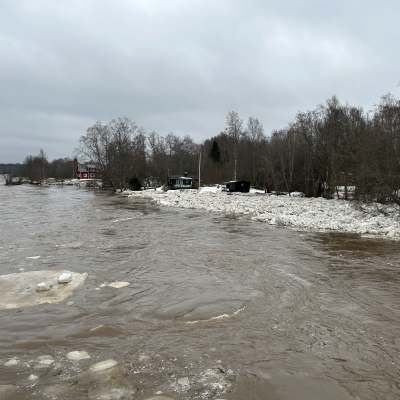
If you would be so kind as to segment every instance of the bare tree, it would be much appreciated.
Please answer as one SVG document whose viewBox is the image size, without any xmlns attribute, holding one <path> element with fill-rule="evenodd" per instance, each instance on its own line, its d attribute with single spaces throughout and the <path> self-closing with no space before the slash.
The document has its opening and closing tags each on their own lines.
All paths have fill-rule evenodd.
<svg viewBox="0 0 400 400">
<path fill-rule="evenodd" d="M 234 111 L 230 111 L 227 115 L 226 120 L 226 132 L 232 140 L 233 144 L 233 150 L 232 152 L 233 156 L 233 160 L 234 166 L 233 164 L 234 178 L 232 179 L 237 180 L 237 172 L 238 152 L 238 148 L 239 140 L 243 132 L 242 128 L 243 126 L 243 122 L 240 118 L 238 113 Z"/>
<path fill-rule="evenodd" d="M 127 118 L 117 118 L 106 124 L 98 122 L 87 130 L 86 135 L 81 137 L 82 150 L 82 154 L 97 165 L 103 179 L 114 188 L 119 189 L 123 189 L 129 186 L 129 181 L 134 178 L 139 179 L 144 178 L 145 168 L 145 137 L 143 131 L 139 130 L 135 123 Z"/>
<path fill-rule="evenodd" d="M 208 156 L 202 159 L 202 182 L 217 183 L 231 179 L 233 174 L 237 179 L 237 166 L 240 166 L 240 178 L 250 180 L 257 186 L 279 191 L 302 191 L 308 196 L 336 196 L 344 188 L 344 198 L 350 198 L 349 192 L 353 191 L 356 199 L 399 202 L 400 178 L 400 101 L 389 95 L 383 97 L 371 114 L 367 114 L 360 108 L 340 103 L 335 96 L 313 110 L 298 113 L 285 129 L 274 131 L 270 137 L 266 137 L 261 122 L 255 117 L 249 117 L 245 130 L 237 111 L 227 113 L 224 131 L 200 144 L 195 143 L 189 136 L 181 137 L 171 133 L 164 137 L 154 132 L 147 134 L 128 119 L 116 119 L 107 124 L 97 123 L 89 128 L 81 140 L 86 157 L 96 162 L 105 180 L 115 187 L 123 187 L 132 176 L 143 177 L 150 175 L 164 183 L 168 174 L 197 173 L 199 146 Z M 28 157 L 25 165 L 35 165 L 34 157 Z"/>
<path fill-rule="evenodd" d="M 47 171 L 49 163 L 48 162 L 47 157 L 42 148 L 37 156 L 28 155 L 25 159 L 22 169 L 23 175 L 28 177 L 32 181 L 39 182 L 45 179 L 47 175 Z"/>
<path fill-rule="evenodd" d="M 261 180 L 265 183 L 265 176 L 261 176 L 260 171 L 263 167 L 262 159 L 261 146 L 260 145 L 265 139 L 263 126 L 259 119 L 254 117 L 249 117 L 247 123 L 247 134 L 249 138 L 249 143 L 250 151 L 248 155 L 251 172 L 251 181 L 255 184 L 262 184 Z"/>
</svg>

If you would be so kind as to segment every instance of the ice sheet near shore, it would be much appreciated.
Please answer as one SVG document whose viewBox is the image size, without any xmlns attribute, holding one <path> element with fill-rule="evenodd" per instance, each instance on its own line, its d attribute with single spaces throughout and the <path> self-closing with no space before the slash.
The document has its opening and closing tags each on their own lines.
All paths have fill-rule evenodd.
<svg viewBox="0 0 400 400">
<path fill-rule="evenodd" d="M 272 225 L 286 226 L 301 230 L 314 231 L 335 231 L 355 233 L 368 236 L 375 236 L 393 239 L 400 239 L 400 207 L 396 205 L 384 205 L 376 203 L 368 204 L 339 200 L 329 200 L 322 198 L 311 198 L 269 195 L 255 190 L 247 194 L 238 193 L 230 194 L 221 191 L 213 187 L 205 187 L 199 192 L 195 190 L 188 190 L 163 192 L 152 190 L 147 190 L 140 192 L 126 192 L 125 195 L 132 197 L 143 197 L 150 198 L 158 204 L 164 206 L 198 209 L 237 215 L 247 215 L 255 220 L 265 222 Z"/>
</svg>

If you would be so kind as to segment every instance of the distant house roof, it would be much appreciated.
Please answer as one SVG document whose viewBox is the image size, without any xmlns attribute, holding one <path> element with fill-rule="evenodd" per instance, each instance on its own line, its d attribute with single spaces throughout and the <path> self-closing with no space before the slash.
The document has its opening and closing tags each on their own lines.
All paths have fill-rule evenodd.
<svg viewBox="0 0 400 400">
<path fill-rule="evenodd" d="M 78 170 L 81 171 L 87 171 L 89 169 L 95 169 L 96 167 L 96 165 L 92 162 L 87 162 L 83 163 L 78 163 Z"/>
</svg>

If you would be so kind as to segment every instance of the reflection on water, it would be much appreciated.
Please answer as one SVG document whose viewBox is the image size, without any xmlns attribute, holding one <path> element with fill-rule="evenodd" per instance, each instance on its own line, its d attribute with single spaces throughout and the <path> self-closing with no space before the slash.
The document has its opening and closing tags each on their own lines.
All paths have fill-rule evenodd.
<svg viewBox="0 0 400 400">
<path fill-rule="evenodd" d="M 374 239 L 364 238 L 360 239 L 359 235 L 344 233 L 325 233 L 320 235 L 319 240 L 326 248 L 330 252 L 335 253 L 335 252 L 340 254 L 347 253 L 357 257 L 358 258 L 376 256 L 384 256 L 396 254 L 399 254 L 400 250 L 398 241 L 393 241 L 381 239 Z"/>
<path fill-rule="evenodd" d="M 64 303 L 0 312 L 0 385 L 17 385 L 21 398 L 98 398 L 96 379 L 87 375 L 88 367 L 95 362 L 113 357 L 119 364 L 109 381 L 126 391 L 123 398 L 144 398 L 159 391 L 181 399 L 237 398 L 245 393 L 255 399 L 287 399 L 296 394 L 296 399 L 319 398 L 321 391 L 328 398 L 396 399 L 400 396 L 398 382 L 400 361 L 398 331 L 400 326 L 399 265 L 400 248 L 393 242 L 362 239 L 353 235 L 299 233 L 250 221 L 190 210 L 160 209 L 149 202 L 67 188 L 43 188 L 24 186 L 8 188 L 0 187 L 0 274 L 47 269 L 66 269 L 77 272 L 88 272 L 89 276 L 83 287 Z M 35 369 L 35 360 L 41 355 L 51 355 L 59 368 Z M 73 363 L 65 355 L 72 350 L 86 350 L 92 359 Z M 131 286 L 121 289 L 114 289 L 104 285 L 114 281 L 128 281 Z M 12 368 L 2 365 L 14 356 L 21 362 Z M 34 385 L 28 380 L 32 373 L 39 377 Z"/>
</svg>

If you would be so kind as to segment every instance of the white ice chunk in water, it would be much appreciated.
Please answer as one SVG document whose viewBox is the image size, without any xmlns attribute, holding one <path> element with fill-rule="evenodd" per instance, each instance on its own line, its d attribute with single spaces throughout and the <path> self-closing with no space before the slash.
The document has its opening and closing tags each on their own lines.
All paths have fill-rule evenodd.
<svg viewBox="0 0 400 400">
<path fill-rule="evenodd" d="M 77 361 L 89 359 L 91 358 L 89 354 L 85 351 L 72 351 L 67 354 L 67 358 L 72 361 Z"/>
<path fill-rule="evenodd" d="M 14 357 L 15 358 L 12 358 L 6 362 L 4 364 L 5 367 L 8 367 L 17 366 L 19 363 L 20 362 L 19 359 L 18 359 Z"/>
<path fill-rule="evenodd" d="M 107 359 L 109 360 L 102 361 L 92 365 L 90 368 L 90 371 L 93 372 L 100 372 L 105 370 L 110 369 L 114 367 L 118 364 L 118 362 L 112 359 Z"/>
<path fill-rule="evenodd" d="M 63 272 L 58 278 L 58 283 L 61 284 L 67 284 L 71 282 L 72 280 L 72 274 L 69 272 Z"/>
<path fill-rule="evenodd" d="M 28 380 L 32 382 L 34 382 L 38 380 L 39 379 L 37 375 L 31 374 L 30 376 L 29 374 Z"/>
<path fill-rule="evenodd" d="M 37 292 L 42 292 L 49 291 L 52 287 L 52 285 L 50 283 L 46 282 L 41 282 L 37 284 L 36 289 Z"/>
<path fill-rule="evenodd" d="M 121 281 L 115 281 L 117 282 L 113 282 L 108 285 L 110 287 L 118 289 L 127 287 L 131 284 L 129 282 Z"/>
<path fill-rule="evenodd" d="M 37 368 L 43 368 L 50 367 L 54 362 L 54 360 L 52 356 L 50 355 L 42 355 L 44 356 L 39 356 L 37 359 Z"/>
</svg>

